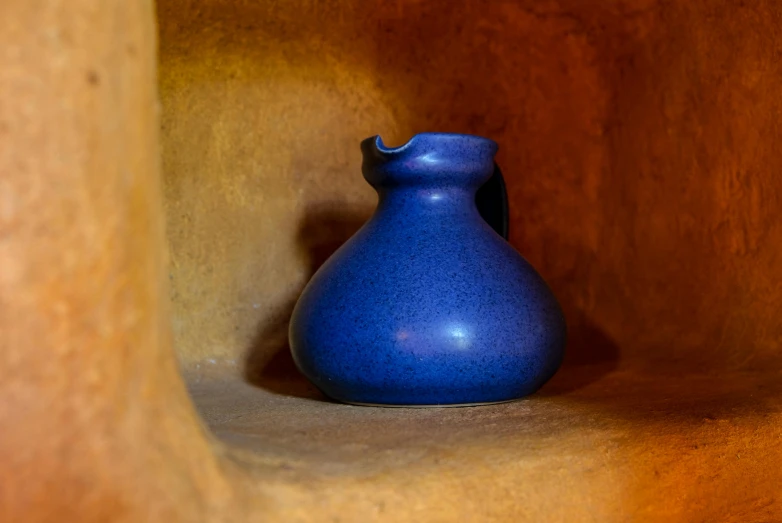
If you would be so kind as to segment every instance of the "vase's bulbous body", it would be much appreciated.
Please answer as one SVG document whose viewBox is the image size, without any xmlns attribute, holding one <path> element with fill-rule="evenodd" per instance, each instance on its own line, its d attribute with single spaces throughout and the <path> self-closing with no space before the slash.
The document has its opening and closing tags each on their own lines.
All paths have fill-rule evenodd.
<svg viewBox="0 0 782 523">
<path fill-rule="evenodd" d="M 495 142 L 475 136 L 431 133 L 418 135 L 402 147 L 387 150 L 378 137 L 363 141 L 364 175 L 379 193 L 379 204 L 372 218 L 321 267 L 304 290 L 294 310 L 290 326 L 290 346 L 299 370 L 330 398 L 350 403 L 397 405 L 437 405 L 487 403 L 516 399 L 534 392 L 554 374 L 562 361 L 565 341 L 565 324 L 561 309 L 542 277 L 500 236 L 485 223 L 475 207 L 475 192 L 492 174 Z"/>
</svg>

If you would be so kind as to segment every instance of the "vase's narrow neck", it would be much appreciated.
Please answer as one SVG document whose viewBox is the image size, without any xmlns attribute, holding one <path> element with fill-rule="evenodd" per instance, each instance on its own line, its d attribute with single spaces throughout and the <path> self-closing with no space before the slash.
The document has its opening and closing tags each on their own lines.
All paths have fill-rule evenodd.
<svg viewBox="0 0 782 523">
<path fill-rule="evenodd" d="M 479 216 L 475 202 L 475 189 L 459 187 L 398 187 L 390 189 L 386 188 L 378 190 L 379 199 L 378 212 L 410 213 L 417 214 L 423 213 L 427 214 L 460 215 Z"/>
</svg>

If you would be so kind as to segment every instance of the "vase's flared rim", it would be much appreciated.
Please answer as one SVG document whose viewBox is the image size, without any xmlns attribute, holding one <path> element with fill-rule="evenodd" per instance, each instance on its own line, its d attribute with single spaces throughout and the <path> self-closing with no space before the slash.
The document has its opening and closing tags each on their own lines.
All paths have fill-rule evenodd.
<svg viewBox="0 0 782 523">
<path fill-rule="evenodd" d="M 496 151 L 498 147 L 497 143 L 491 139 L 476 135 L 456 133 L 426 132 L 413 135 L 406 143 L 397 147 L 387 147 L 379 134 L 368 138 L 362 141 L 362 149 L 368 145 L 373 146 L 377 153 L 385 155 L 392 155 L 404 152 L 423 142 L 429 145 L 435 145 L 439 143 L 455 144 L 455 142 L 463 142 L 466 147 L 487 147 Z"/>
<path fill-rule="evenodd" d="M 493 140 L 475 135 L 444 133 L 421 133 L 415 135 L 406 143 L 398 147 L 386 147 L 380 136 L 369 137 L 361 142 L 361 149 L 363 154 L 362 171 L 367 181 L 375 187 L 408 185 L 429 186 L 437 185 L 446 186 L 478 187 L 488 180 L 494 169 L 494 159 L 498 146 Z"/>
</svg>

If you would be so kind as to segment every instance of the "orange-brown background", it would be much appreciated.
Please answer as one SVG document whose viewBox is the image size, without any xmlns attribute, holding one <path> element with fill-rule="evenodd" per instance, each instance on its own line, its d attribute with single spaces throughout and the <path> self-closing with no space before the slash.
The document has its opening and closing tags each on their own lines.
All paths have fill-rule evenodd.
<svg viewBox="0 0 782 523">
<path fill-rule="evenodd" d="M 571 329 L 570 363 L 605 362 L 615 365 L 739 368 L 778 365 L 782 292 L 779 285 L 780 243 L 780 89 L 780 6 L 774 2 L 610 0 L 428 2 L 161 0 L 159 6 L 163 162 L 176 343 L 183 365 L 191 370 L 210 364 L 242 367 L 249 350 L 263 361 L 284 347 L 286 315 L 315 266 L 369 216 L 376 197 L 360 176 L 359 140 L 375 133 L 397 145 L 421 130 L 484 134 L 498 141 L 511 201 L 511 242 L 544 274 L 565 307 Z"/>
<path fill-rule="evenodd" d="M 782 395 L 777 352 L 778 167 L 779 3 L 769 1 L 530 2 L 438 3 L 223 2 L 162 0 L 160 13 L 163 165 L 170 262 L 164 274 L 155 81 L 155 32 L 151 1 L 0 1 L 0 352 L 0 521 L 72 521 L 381 521 L 779 521 Z M 330 403 L 296 390 L 256 387 L 224 372 L 219 380 L 189 380 L 191 399 L 219 442 L 204 432 L 175 369 L 165 280 L 172 282 L 176 344 L 186 371 L 243 367 L 249 350 L 268 373 L 273 352 L 284 355 L 285 313 L 314 267 L 368 215 L 374 196 L 358 175 L 357 141 L 377 131 L 398 144 L 414 132 L 433 129 L 477 132 L 498 138 L 513 200 L 514 242 L 545 274 L 565 304 L 572 328 L 571 364 L 600 363 L 600 368 L 563 369 L 545 390 L 527 401 L 476 409 L 367 409 Z"/>
</svg>

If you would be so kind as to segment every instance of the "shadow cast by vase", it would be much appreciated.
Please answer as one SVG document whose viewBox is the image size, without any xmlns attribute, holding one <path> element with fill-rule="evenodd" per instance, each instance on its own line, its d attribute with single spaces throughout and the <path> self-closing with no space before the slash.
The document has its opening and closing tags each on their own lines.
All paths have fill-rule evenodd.
<svg viewBox="0 0 782 523">
<path fill-rule="evenodd" d="M 617 344 L 601 329 L 590 320 L 579 313 L 574 313 L 567 319 L 571 321 L 564 360 L 558 372 L 538 393 L 543 396 L 553 396 L 571 393 L 597 381 L 617 369 L 620 359 L 620 350 Z"/>
<path fill-rule="evenodd" d="M 292 358 L 288 343 L 288 327 L 290 318 L 302 287 L 271 315 L 260 322 L 252 343 L 246 352 L 244 374 L 246 381 L 260 388 L 283 395 L 328 401 L 323 395 L 300 374 Z M 338 205 L 326 205 L 308 210 L 301 223 L 297 238 L 297 242 L 307 261 L 308 281 L 326 260 L 365 223 L 370 214 L 370 210 L 341 210 Z"/>
</svg>

